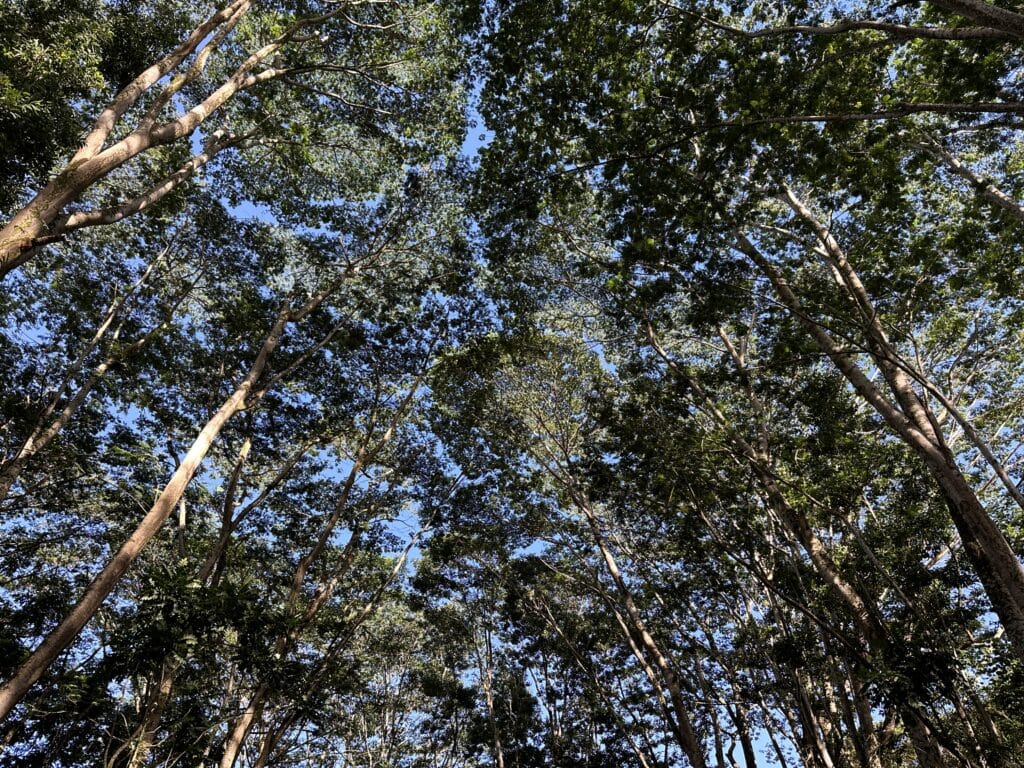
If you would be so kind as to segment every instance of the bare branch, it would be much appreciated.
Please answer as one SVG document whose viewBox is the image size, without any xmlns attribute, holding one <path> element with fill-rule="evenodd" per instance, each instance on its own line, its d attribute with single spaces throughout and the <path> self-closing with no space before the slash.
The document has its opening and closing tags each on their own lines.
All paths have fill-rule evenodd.
<svg viewBox="0 0 1024 768">
<path fill-rule="evenodd" d="M 936 159 L 951 172 L 970 183 L 981 197 L 1008 213 L 1019 220 L 1024 221 L 1024 208 L 1012 198 L 1003 192 L 990 180 L 978 174 L 943 147 L 940 143 L 933 139 L 917 143 L 914 146 L 924 151 Z"/>
<path fill-rule="evenodd" d="M 219 26 L 237 14 L 242 16 L 248 9 L 252 0 L 235 0 L 212 16 L 195 29 L 187 39 L 169 54 L 145 70 L 117 94 L 107 107 L 100 113 L 81 147 L 71 160 L 71 164 L 93 157 L 99 152 L 120 117 L 132 107 L 143 94 L 196 50 L 201 43 Z"/>
</svg>

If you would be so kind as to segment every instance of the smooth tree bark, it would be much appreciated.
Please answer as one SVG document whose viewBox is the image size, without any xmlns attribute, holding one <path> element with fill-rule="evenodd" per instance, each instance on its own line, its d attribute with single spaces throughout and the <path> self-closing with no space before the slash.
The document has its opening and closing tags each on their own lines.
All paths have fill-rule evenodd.
<svg viewBox="0 0 1024 768">
<path fill-rule="evenodd" d="M 234 534 L 243 521 L 266 502 L 269 495 L 288 478 L 298 464 L 310 451 L 316 443 L 329 440 L 329 431 L 301 445 L 293 451 L 262 486 L 256 496 L 236 512 L 241 495 L 241 481 L 243 470 L 252 448 L 251 437 L 247 436 L 243 441 L 228 477 L 221 512 L 221 523 L 218 535 L 197 573 L 197 581 L 205 588 L 217 585 L 223 576 L 225 557 Z M 162 664 L 158 687 L 153 688 L 160 704 L 147 703 L 143 721 L 118 749 L 118 753 L 130 748 L 132 759 L 141 764 L 146 760 L 153 745 L 163 710 L 170 697 L 181 665 L 179 660 L 169 655 Z M 369 452 L 363 444 L 343 487 L 340 497 L 329 519 L 326 533 L 322 533 L 318 541 L 319 548 L 325 546 L 327 537 L 339 520 L 358 475 L 365 465 L 390 438 L 390 434 Z M 350 565 L 360 538 L 361 529 L 357 529 L 328 589 L 321 590 L 320 605 L 328 599 L 341 576 Z M 271 377 L 270 382 L 262 385 L 256 394 L 260 397 L 272 388 L 272 383 L 309 356 L 307 351 L 289 367 Z M 310 349 L 318 349 L 335 334 L 333 328 L 323 340 Z M 305 557 L 302 567 L 306 569 L 315 557 Z M 290 599 L 298 596 L 293 588 Z"/>
<path fill-rule="evenodd" d="M 837 36 L 859 31 L 871 31 L 883 34 L 895 40 L 940 40 L 951 41 L 974 40 L 1012 41 L 1024 39 L 1024 14 L 979 0 L 933 0 L 930 4 L 944 11 L 972 22 L 970 26 L 944 26 L 929 24 L 910 24 L 879 18 L 839 18 L 824 24 L 791 24 L 764 27 L 751 30 L 719 22 L 694 12 L 674 0 L 658 0 L 659 4 L 674 11 L 694 16 L 707 25 L 734 35 L 750 38 L 786 37 L 799 35 L 818 36 Z"/>
<path fill-rule="evenodd" d="M 65 207 L 80 198 L 89 187 L 140 153 L 190 134 L 212 111 L 227 99 L 221 99 L 204 107 L 200 105 L 177 120 L 157 126 L 159 113 L 180 89 L 201 75 L 211 56 L 251 6 L 251 0 L 234 0 L 198 25 L 177 48 L 147 68 L 119 92 L 102 110 L 70 162 L 0 229 L 0 278 L 32 258 L 42 246 L 60 237 L 60 226 L 51 231 Z M 205 41 L 206 45 L 191 65 L 163 88 L 160 95 L 137 126 L 126 136 L 105 149 L 108 139 L 125 115 L 155 86 L 197 52 Z"/>
<path fill-rule="evenodd" d="M 964 545 L 965 550 L 1017 654 L 1024 659 L 1024 569 L 1003 535 L 989 515 L 959 468 L 927 403 L 915 390 L 913 380 L 904 367 L 881 325 L 881 320 L 862 283 L 835 239 L 791 191 L 784 187 L 784 198 L 797 214 L 811 225 L 821 244 L 821 250 L 861 314 L 869 353 L 881 372 L 891 397 L 886 396 L 861 368 L 848 350 L 821 324 L 813 318 L 779 268 L 742 232 L 734 230 L 735 248 L 750 259 L 769 280 L 780 299 L 854 388 L 857 394 L 871 405 L 891 429 L 914 450 L 934 478 Z"/>
<path fill-rule="evenodd" d="M 274 650 L 275 657 L 282 658 L 289 654 L 306 629 L 332 597 L 341 581 L 350 570 L 361 548 L 363 535 L 369 521 L 365 521 L 353 528 L 337 565 L 318 581 L 314 596 L 303 609 L 300 603 L 309 570 L 328 549 L 331 537 L 350 505 L 351 494 L 365 468 L 372 464 L 391 441 L 396 431 L 412 405 L 423 375 L 416 379 L 379 436 L 374 435 L 379 426 L 376 413 L 371 414 L 368 427 L 360 442 L 348 474 L 343 482 L 333 508 L 323 524 L 312 546 L 299 560 L 292 575 L 286 602 L 288 612 L 293 617 L 291 629 L 277 639 Z M 259 721 L 273 691 L 267 682 L 259 682 L 244 711 L 230 723 L 219 763 L 220 768 L 233 768 L 242 746 L 255 724 Z"/>
<path fill-rule="evenodd" d="M 593 689 L 598 695 L 625 738 L 640 768 L 650 768 L 655 761 L 653 755 L 639 744 L 633 734 L 633 730 L 624 718 L 622 711 L 628 708 L 621 698 L 616 696 L 601 679 L 597 665 L 585 657 L 583 652 L 576 646 L 553 613 L 550 606 L 540 593 L 532 591 L 523 596 L 537 614 L 557 636 L 567 649 L 571 658 L 591 683 Z M 752 768 L 756 768 L 756 760 L 750 764 Z"/>
<path fill-rule="evenodd" d="M 694 727 L 693 719 L 683 693 L 682 681 L 675 663 L 650 632 L 630 588 L 602 531 L 600 522 L 586 491 L 574 473 L 572 458 L 578 433 L 567 434 L 551 421 L 551 414 L 544 412 L 538 404 L 530 403 L 525 409 L 533 423 L 529 430 L 545 435 L 551 443 L 526 448 L 527 452 L 553 481 L 559 485 L 586 522 L 593 544 L 597 547 L 625 614 L 616 612 L 626 638 L 659 695 L 663 687 L 668 691 L 672 715 L 669 719 L 677 742 L 693 768 L 707 768 L 706 750 Z"/>
<path fill-rule="evenodd" d="M 120 340 L 122 325 L 113 325 L 128 301 L 149 279 L 158 264 L 170 250 L 169 245 L 147 268 L 139 279 L 120 297 L 113 301 L 93 335 L 66 371 L 59 386 L 51 396 L 49 402 L 37 418 L 34 427 L 14 454 L 0 463 L 0 505 L 4 502 L 23 471 L 33 458 L 47 447 L 67 425 L 92 392 L 104 379 L 112 368 L 142 349 L 169 326 L 171 318 L 195 286 L 196 281 L 192 281 L 186 288 L 171 300 L 163 321 L 130 342 L 122 343 L 100 361 L 77 388 L 71 389 L 76 378 L 81 375 L 89 358 L 109 333 L 110 340 L 116 345 Z M 66 398 L 63 406 L 58 410 L 62 397 Z"/>
<path fill-rule="evenodd" d="M 105 767 L 110 768 L 123 764 L 127 768 L 140 768 L 147 762 L 160 719 L 170 698 L 178 666 L 173 660 L 165 660 L 156 679 L 149 680 L 152 688 L 148 693 L 143 708 L 141 721 L 132 734 L 119 745 L 105 760 Z M 122 755 L 127 755 L 122 764 L 118 761 Z"/>
<path fill-rule="evenodd" d="M 889 633 L 871 599 L 863 594 L 843 573 L 803 512 L 791 503 L 777 481 L 771 457 L 763 443 L 756 448 L 733 426 L 698 380 L 675 361 L 659 343 L 652 326 L 648 322 L 646 329 L 648 340 L 655 352 L 677 376 L 685 382 L 697 405 L 725 430 L 727 439 L 737 451 L 741 460 L 748 464 L 762 492 L 767 507 L 794 537 L 822 580 L 847 610 L 870 653 L 884 655 L 891 644 Z M 935 733 L 921 713 L 919 707 L 907 701 L 901 701 L 901 714 L 922 765 L 940 768 L 944 763 Z M 756 407 L 758 401 L 752 387 L 747 390 Z M 743 374 L 744 360 L 735 360 Z M 809 716 L 816 710 L 808 706 L 804 715 Z M 802 681 L 798 681 L 798 691 L 806 687 Z M 819 737 L 814 727 L 815 740 Z M 824 755 L 822 761 L 830 762 Z"/>
<path fill-rule="evenodd" d="M 342 636 L 335 639 L 321 658 L 306 688 L 307 694 L 311 695 L 316 692 L 321 678 L 361 625 L 374 614 L 384 598 L 387 589 L 402 571 L 410 553 L 428 528 L 424 527 L 414 533 L 385 578 L 363 606 L 351 613 L 351 620 Z M 351 567 L 361 544 L 362 538 L 358 529 L 346 545 L 340 563 L 327 578 L 319 584 L 317 595 L 308 605 L 296 626 L 278 639 L 274 651 L 282 658 L 298 643 L 303 633 L 332 594 L 341 578 Z M 268 682 L 260 681 L 243 712 L 230 723 L 219 762 L 219 768 L 234 768 L 242 748 L 255 725 L 260 722 L 267 706 L 273 703 L 274 690 Z M 281 729 L 261 744 L 257 758 L 257 765 L 266 765 L 271 758 L 271 754 L 285 731 Z"/>
<path fill-rule="evenodd" d="M 952 174 L 966 182 L 980 197 L 1017 220 L 1024 222 L 1024 207 L 1012 197 L 996 186 L 992 180 L 980 174 L 943 146 L 941 142 L 931 136 L 923 140 L 915 143 L 916 147 L 934 158 Z"/>
<path fill-rule="evenodd" d="M 65 648 L 73 642 L 145 546 L 157 533 L 179 503 L 186 489 L 217 436 L 230 418 L 245 407 L 250 393 L 263 373 L 270 355 L 279 344 L 290 315 L 289 310 L 283 309 L 279 314 L 258 355 L 245 377 L 204 426 L 153 506 L 129 538 L 94 579 L 78 602 L 67 616 L 19 666 L 12 677 L 0 690 L 0 718 L 6 717 L 28 690 L 45 672 Z"/>
<path fill-rule="evenodd" d="M 483 690 L 491 736 L 491 746 L 497 768 L 506 768 L 504 747 L 496 714 L 496 703 L 494 693 L 494 672 L 492 636 L 489 629 L 484 628 L 481 639 L 474 637 L 474 651 L 477 657 L 478 673 L 481 686 Z"/>
<path fill-rule="evenodd" d="M 236 27 L 252 8 L 252 0 L 233 0 L 199 24 L 179 46 L 139 74 L 102 109 L 72 159 L 0 229 L 0 279 L 30 260 L 44 247 L 81 228 L 114 223 L 151 207 L 172 192 L 223 151 L 240 145 L 260 133 L 261 124 L 239 135 L 221 127 L 206 136 L 201 150 L 167 176 L 152 183 L 146 190 L 112 206 L 64 213 L 69 206 L 80 201 L 92 187 L 135 158 L 160 147 L 186 140 L 239 94 L 291 74 L 307 71 L 309 67 L 272 66 L 273 58 L 290 47 L 318 44 L 322 40 L 315 27 L 346 13 L 345 1 L 323 13 L 298 18 L 276 37 L 242 59 L 228 76 L 192 105 L 165 120 L 164 111 L 180 102 L 187 86 L 197 83 L 207 70 L 211 58 L 221 52 Z M 138 107 L 143 113 L 132 126 L 124 126 L 124 117 Z M 125 135 L 111 143 L 110 139 L 118 129 Z M 142 98 L 157 89 L 148 105 Z"/>
<path fill-rule="evenodd" d="M 634 597 L 602 532 L 595 512 L 587 496 L 577 486 L 570 490 L 575 505 L 585 517 L 588 527 L 625 610 L 629 634 L 650 659 L 660 675 L 668 691 L 674 717 L 678 741 L 693 768 L 708 768 L 705 749 L 695 730 L 692 717 L 683 695 L 682 682 L 676 666 L 650 632 L 635 601 Z"/>
<path fill-rule="evenodd" d="M 311 298 L 299 309 L 291 309 L 286 302 L 282 307 L 246 375 L 206 423 L 153 505 L 134 531 L 90 584 L 81 598 L 62 621 L 18 667 L 12 676 L 0 689 L 0 719 L 4 719 L 59 656 L 76 638 L 123 576 L 131 564 L 157 533 L 179 504 L 189 484 L 219 433 L 232 417 L 245 408 L 254 406 L 267 390 L 259 386 L 271 356 L 279 344 L 288 325 L 300 321 L 316 309 L 336 288 L 337 284 Z"/>
<path fill-rule="evenodd" d="M 970 20 L 975 23 L 998 29 L 1019 39 L 1024 38 L 1024 14 L 980 0 L 930 0 L 931 4 L 943 10 Z"/>
</svg>

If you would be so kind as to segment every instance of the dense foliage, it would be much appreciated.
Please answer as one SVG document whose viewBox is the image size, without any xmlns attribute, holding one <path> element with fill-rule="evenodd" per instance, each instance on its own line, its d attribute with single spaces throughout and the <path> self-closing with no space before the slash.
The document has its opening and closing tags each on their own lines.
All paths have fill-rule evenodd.
<svg viewBox="0 0 1024 768">
<path fill-rule="evenodd" d="M 1007 768 L 1024 765 L 1024 200 L 1024 15 L 1004 1 L 716 3 L 699 0 L 221 0 L 0 0 L 0 766 L 430 767 Z"/>
</svg>

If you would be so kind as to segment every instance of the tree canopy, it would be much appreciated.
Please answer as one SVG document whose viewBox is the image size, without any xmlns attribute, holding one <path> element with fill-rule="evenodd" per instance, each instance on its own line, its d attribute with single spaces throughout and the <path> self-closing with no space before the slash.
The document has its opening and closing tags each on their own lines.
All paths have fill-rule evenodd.
<svg viewBox="0 0 1024 768">
<path fill-rule="evenodd" d="M 1003 0 L 879 3 L 674 0 L 0 0 L 0 766 L 403 768 L 1011 768 L 1024 765 L 1024 477 L 1024 13 Z"/>
</svg>

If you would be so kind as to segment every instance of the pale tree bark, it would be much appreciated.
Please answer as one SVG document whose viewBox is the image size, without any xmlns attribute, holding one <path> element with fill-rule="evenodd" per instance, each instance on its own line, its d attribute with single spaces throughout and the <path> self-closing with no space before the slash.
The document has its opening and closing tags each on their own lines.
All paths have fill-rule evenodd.
<svg viewBox="0 0 1024 768">
<path fill-rule="evenodd" d="M 316 43 L 320 38 L 309 29 L 344 13 L 344 2 L 326 13 L 296 20 L 276 38 L 244 58 L 224 81 L 214 87 L 207 95 L 171 119 L 161 122 L 162 111 L 180 98 L 184 88 L 200 79 L 212 58 L 252 6 L 252 0 L 233 0 L 200 24 L 176 49 L 143 71 L 104 107 L 69 163 L 0 229 L 0 279 L 32 258 L 44 246 L 81 227 L 113 223 L 144 210 L 166 196 L 221 152 L 253 136 L 259 128 L 240 136 L 224 130 L 212 131 L 203 149 L 182 166 L 131 199 L 108 208 L 62 214 L 69 205 L 79 201 L 91 187 L 144 152 L 185 139 L 241 92 L 290 74 L 292 69 L 276 67 L 260 68 L 282 50 L 293 44 Z M 134 126 L 121 126 L 122 120 L 156 86 L 172 73 Z M 125 136 L 112 143 L 108 142 L 118 127 L 123 127 Z"/>
<path fill-rule="evenodd" d="M 674 716 L 671 721 L 676 739 L 693 768 L 707 768 L 706 751 L 693 726 L 693 721 L 683 694 L 682 683 L 675 664 L 662 649 L 649 630 L 603 533 L 596 513 L 585 490 L 574 475 L 571 465 L 574 441 L 578 438 L 578 425 L 573 425 L 566 432 L 550 421 L 550 414 L 531 408 L 530 413 L 537 429 L 546 435 L 557 450 L 541 442 L 539 446 L 526 449 L 542 469 L 563 489 L 586 522 L 593 542 L 600 554 L 606 571 L 611 578 L 626 616 L 619 619 L 627 639 L 633 648 L 634 654 L 645 670 L 660 696 L 661 684 L 668 692 Z M 650 667 L 657 669 L 656 676 Z"/>
<path fill-rule="evenodd" d="M 280 314 L 248 374 L 202 429 L 183 460 L 149 512 L 107 565 L 94 579 L 82 597 L 65 619 L 49 634 L 35 651 L 19 666 L 14 675 L 0 690 L 0 718 L 7 716 L 13 707 L 82 630 L 140 552 L 157 533 L 178 504 L 186 488 L 215 439 L 228 420 L 244 407 L 249 394 L 262 374 L 270 354 L 278 346 L 290 313 L 285 309 Z"/>
<path fill-rule="evenodd" d="M 930 139 L 914 145 L 937 160 L 949 171 L 969 183 L 979 196 L 1020 221 L 1024 221 L 1024 208 L 1017 201 L 997 187 L 992 180 L 979 174 L 946 149 L 938 140 Z"/>
<path fill-rule="evenodd" d="M 245 519 L 264 504 L 268 498 L 290 475 L 302 459 L 316 444 L 331 439 L 331 430 L 326 429 L 315 438 L 297 447 L 262 486 L 256 496 L 239 509 L 243 470 L 252 448 L 250 436 L 244 439 L 229 473 L 221 510 L 220 531 L 197 573 L 197 579 L 203 588 L 217 585 L 223 576 L 226 556 L 233 536 Z M 310 345 L 287 366 L 260 379 L 259 384 L 250 390 L 248 400 L 254 406 L 267 393 L 327 345 L 348 321 L 344 318 L 327 331 L 317 342 Z M 387 428 L 377 445 L 368 450 L 365 441 L 360 448 L 343 490 L 342 496 L 329 519 L 329 528 L 321 535 L 317 546 L 322 549 L 330 532 L 338 522 L 359 472 L 391 439 L 397 420 Z M 339 288 L 344 281 L 358 274 L 362 266 L 380 257 L 386 249 L 385 244 L 357 263 L 348 267 L 339 278 L 330 282 L 327 287 L 312 297 L 298 310 L 289 314 L 288 322 L 297 322 L 306 317 Z M 128 739 L 136 741 L 133 751 L 150 749 L 159 721 L 159 712 L 148 728 L 133 733 Z M 169 697 L 181 665 L 181 659 L 167 658 L 163 664 L 169 670 L 163 678 L 167 689 L 165 696 Z M 337 575 L 329 590 L 323 590 L 313 614 L 328 599 L 340 576 Z M 400 414 L 404 414 L 413 401 L 415 385 L 399 408 Z M 374 414 L 366 440 L 371 438 L 377 421 Z M 357 534 L 350 543 L 350 550 L 359 543 Z M 344 568 L 351 564 L 351 557 L 343 560 Z M 422 374 L 416 381 L 416 387 L 422 380 Z M 246 734 L 251 724 L 245 726 Z"/>
<path fill-rule="evenodd" d="M 673 372 L 685 382 L 697 405 L 725 430 L 727 438 L 751 469 L 762 492 L 767 506 L 794 537 L 810 560 L 815 570 L 848 611 L 861 636 L 873 653 L 883 653 L 890 644 L 887 630 L 880 620 L 873 604 L 844 576 L 803 512 L 790 503 L 775 477 L 771 458 L 761 440 L 758 448 L 751 445 L 730 422 L 698 380 L 675 361 L 659 343 L 652 326 L 648 322 L 646 330 L 651 347 Z M 941 768 L 944 764 L 936 736 L 915 707 L 903 702 L 901 713 L 923 765 Z M 736 364 L 744 373 L 745 361 L 736 358 Z M 758 401 L 751 387 L 750 394 L 757 408 Z M 727 343 L 727 348 L 735 352 L 733 345 Z M 814 739 L 820 739 L 815 729 Z"/>
<path fill-rule="evenodd" d="M 139 279 L 120 297 L 112 303 L 93 335 L 77 357 L 67 369 L 59 386 L 51 396 L 48 404 L 39 415 L 32 430 L 15 453 L 0 463 L 0 505 L 4 502 L 23 471 L 35 455 L 41 452 L 61 432 L 98 384 L 104 379 L 112 367 L 138 352 L 170 325 L 170 318 L 195 286 L 194 280 L 185 290 L 174 297 L 163 321 L 131 342 L 122 345 L 96 365 L 85 380 L 75 390 L 69 391 L 75 379 L 81 374 L 89 357 L 97 348 L 109 331 L 112 342 L 120 342 L 121 325 L 117 326 L 110 332 L 111 327 L 133 294 L 146 283 L 159 263 L 171 249 L 169 245 L 147 268 Z M 63 396 L 68 396 L 64 405 L 58 412 L 57 408 Z"/>
<path fill-rule="evenodd" d="M 814 753 L 822 768 L 836 768 L 836 764 L 831 750 L 820 730 L 820 724 L 816 715 L 816 709 L 812 701 L 809 685 L 803 670 L 797 668 L 790 671 L 793 681 L 793 687 L 797 694 L 798 711 L 805 735 L 809 738 Z"/>
<path fill-rule="evenodd" d="M 485 705 L 487 710 L 491 734 L 492 750 L 497 768 L 505 768 L 504 748 L 496 715 L 496 708 L 493 685 L 493 647 L 489 630 L 485 629 L 481 640 L 473 645 L 477 658 L 481 686 L 484 692 Z"/>
<path fill-rule="evenodd" d="M 840 279 L 861 311 L 872 354 L 894 399 L 887 397 L 859 366 L 851 354 L 824 326 L 813 319 L 781 272 L 742 232 L 734 231 L 736 249 L 748 257 L 769 280 L 782 302 L 804 326 L 821 349 L 832 361 L 857 392 L 918 455 L 935 479 L 974 568 L 1016 652 L 1024 658 L 1024 570 L 1001 532 L 992 520 L 957 466 L 925 401 L 917 395 L 910 377 L 893 354 L 877 313 L 857 276 L 827 230 L 819 230 L 819 237 Z"/>
<path fill-rule="evenodd" d="M 581 652 L 567 635 L 553 613 L 548 603 L 538 593 L 530 592 L 523 596 L 543 620 L 556 634 L 568 650 L 577 667 L 584 673 L 591 682 L 593 689 L 598 695 L 615 721 L 641 768 L 651 768 L 654 758 L 646 753 L 636 741 L 628 724 L 620 711 L 624 706 L 621 702 L 613 699 L 613 695 L 601 680 L 594 664 L 585 660 Z M 756 761 L 750 764 L 751 768 L 756 768 Z"/>
<path fill-rule="evenodd" d="M 231 418 L 240 411 L 253 405 L 267 390 L 258 388 L 258 384 L 266 369 L 271 356 L 279 344 L 288 325 L 301 320 L 316 309 L 333 290 L 335 285 L 309 299 L 300 309 L 292 310 L 285 302 L 246 375 L 208 421 L 200 432 L 152 507 L 134 531 L 90 584 L 83 595 L 65 618 L 18 667 L 11 678 L 0 689 L 0 719 L 5 718 L 33 685 L 75 639 L 144 548 L 158 532 L 180 502 L 189 484 L 219 433 Z"/>
<path fill-rule="evenodd" d="M 649 631 L 615 558 L 602 532 L 596 515 L 586 495 L 579 488 L 571 488 L 574 503 L 583 514 L 609 574 L 615 586 L 626 612 L 631 633 L 649 656 L 660 674 L 668 691 L 676 722 L 681 747 L 686 754 L 693 768 L 707 768 L 707 764 L 704 747 L 696 734 L 688 707 L 683 696 L 681 681 L 676 668 Z"/>
<path fill-rule="evenodd" d="M 172 659 L 163 663 L 155 685 L 148 693 L 143 711 L 143 718 L 137 727 L 105 761 L 106 768 L 114 768 L 120 764 L 118 761 L 122 754 L 128 754 L 123 763 L 126 768 L 141 768 L 147 762 L 161 716 L 170 696 L 177 670 L 177 666 Z"/>
<path fill-rule="evenodd" d="M 234 0 L 203 22 L 173 51 L 147 68 L 118 93 L 99 114 L 82 144 L 67 166 L 0 230 L 0 278 L 32 257 L 50 234 L 50 228 L 68 204 L 78 199 L 92 184 L 135 156 L 153 146 L 149 133 L 154 126 L 155 116 L 148 115 L 133 132 L 104 151 L 108 139 L 124 115 L 137 104 L 142 97 L 167 75 L 182 65 L 219 27 L 230 31 L 249 9 L 252 0 Z M 201 74 L 209 58 L 223 38 L 213 37 L 186 73 L 164 88 L 165 98 L 157 98 L 163 105 L 183 86 Z"/>
<path fill-rule="evenodd" d="M 234 511 L 238 502 L 240 478 L 253 444 L 248 435 L 243 441 L 229 475 L 222 508 L 221 532 L 198 572 L 197 579 L 204 588 L 217 584 L 223 573 L 224 557 L 232 536 L 237 528 L 248 515 L 264 503 L 267 497 L 291 472 L 312 445 L 307 444 L 294 451 L 255 497 L 235 515 Z M 181 663 L 179 659 L 168 657 L 162 664 L 158 694 L 162 702 L 158 708 L 147 706 L 145 719 L 118 751 L 130 748 L 132 755 L 148 755 L 153 744 L 165 703 L 170 697 Z M 332 517 L 336 521 L 344 506 L 361 464 L 357 463 L 344 486 L 342 497 Z M 349 556 L 342 558 L 342 566 L 346 569 L 351 563 L 359 538 L 358 531 L 352 538 L 346 551 L 353 550 Z M 249 718 L 246 729 L 258 712 L 247 709 L 239 719 Z"/>
<path fill-rule="evenodd" d="M 929 0 L 931 4 L 948 12 L 953 13 L 980 24 L 1001 30 L 1018 38 L 1024 38 L 1024 14 L 985 2 L 981 0 Z"/>
<path fill-rule="evenodd" d="M 325 521 L 312 547 L 300 559 L 295 568 L 286 600 L 287 610 L 295 619 L 292 628 L 276 640 L 274 655 L 282 659 L 288 654 L 323 607 L 330 600 L 344 576 L 349 572 L 361 545 L 365 523 L 353 529 L 337 565 L 319 581 L 313 597 L 301 611 L 299 604 L 309 570 L 321 557 L 326 550 L 332 534 L 349 506 L 351 494 L 361 473 L 388 445 L 412 404 L 423 377 L 419 374 L 378 438 L 375 434 L 378 424 L 377 412 L 372 413 L 366 433 L 356 451 L 354 460 L 331 512 Z M 233 768 L 242 746 L 256 723 L 260 721 L 265 706 L 272 691 L 267 683 L 261 682 L 254 691 L 245 710 L 230 722 L 219 764 L 221 768 Z M 382 594 L 380 590 L 370 605 L 371 612 Z M 402 565 L 405 560 L 408 549 L 399 560 Z M 357 621 L 366 621 L 364 616 Z"/>
<path fill-rule="evenodd" d="M 658 0 L 659 4 L 673 10 L 696 18 L 705 24 L 733 35 L 750 38 L 794 36 L 798 35 L 831 36 L 845 34 L 856 31 L 873 31 L 882 33 L 896 40 L 930 39 L 935 40 L 981 40 L 1010 41 L 1024 39 L 1024 14 L 979 0 L 930 0 L 931 5 L 971 21 L 977 26 L 942 26 L 906 24 L 880 19 L 840 18 L 826 24 L 793 24 L 750 30 L 717 21 L 689 10 L 685 5 L 673 0 Z"/>
<path fill-rule="evenodd" d="M 863 684 L 854 675 L 850 674 L 849 679 L 850 688 L 859 724 L 859 732 L 863 737 L 864 760 L 868 768 L 882 768 L 881 755 L 881 747 L 875 727 L 873 714 L 870 701 L 866 697 Z"/>
<path fill-rule="evenodd" d="M 868 347 L 899 407 L 931 442 L 951 459 L 951 450 L 941 431 L 940 420 L 931 413 L 927 401 L 921 398 L 914 389 L 915 381 L 937 399 L 961 428 L 967 438 L 989 464 L 1015 502 L 1024 510 L 1024 495 L 1009 478 L 1005 469 L 967 418 L 957 408 L 953 400 L 945 395 L 918 367 L 907 362 L 890 340 L 883 326 L 877 309 L 844 250 L 825 224 L 821 222 L 789 186 L 782 184 L 783 201 L 812 228 L 819 243 L 814 252 L 823 258 L 833 272 L 837 282 L 855 305 L 864 325 Z M 946 152 L 946 158 L 970 177 L 977 178 Z M 1008 205 L 1013 202 L 1004 195 L 1001 199 Z M 943 149 L 936 143 L 933 148 L 937 151 Z M 1024 210 L 1017 210 L 1024 218 Z"/>
<path fill-rule="evenodd" d="M 906 364 L 887 336 L 876 308 L 844 251 L 829 230 L 788 186 L 782 185 L 783 199 L 798 216 L 811 227 L 820 244 L 817 253 L 825 259 L 861 314 L 869 350 L 893 396 L 892 403 L 876 389 L 868 400 L 883 417 L 918 454 L 936 479 L 970 557 L 1008 634 L 1020 654 L 1024 655 L 1024 568 L 964 477 L 928 404 L 914 389 L 915 380 L 924 384 L 928 393 L 936 396 L 992 467 L 1016 503 L 1024 507 L 1024 498 L 972 426 L 923 374 Z M 814 323 L 816 340 L 863 397 L 868 390 L 863 374 L 858 377 L 856 363 L 834 343 L 823 327 Z M 774 284 L 784 302 L 805 325 L 813 323 L 808 315 L 794 308 L 792 291 L 774 267 L 763 260 L 758 265 Z M 845 358 L 840 366 L 836 355 Z"/>
<path fill-rule="evenodd" d="M 107 760 L 107 767 L 114 768 L 117 758 L 127 751 L 129 755 L 127 762 L 128 768 L 140 768 L 146 762 L 155 741 L 163 711 L 170 698 L 183 660 L 173 654 L 168 654 L 160 665 L 159 675 L 149 681 L 149 689 L 142 720 Z M 234 509 L 241 472 L 252 446 L 251 438 L 246 435 L 230 473 L 223 506 L 226 514 Z M 209 557 L 198 574 L 198 580 L 204 587 L 208 585 L 213 566 Z M 222 540 L 218 540 L 213 549 L 217 550 Z M 213 558 L 212 563 L 218 562 L 217 558 Z"/>
<path fill-rule="evenodd" d="M 738 681 L 736 670 L 728 664 L 717 643 L 714 632 L 703 619 L 692 600 L 688 599 L 683 602 L 691 619 L 701 630 L 706 640 L 705 653 L 723 670 L 729 683 L 732 694 L 732 706 L 727 705 L 723 700 L 723 705 L 730 717 L 739 737 L 745 763 L 748 768 L 757 768 L 758 763 L 750 732 L 748 710 L 743 700 L 742 689 Z"/>
<path fill-rule="evenodd" d="M 306 687 L 307 695 L 318 690 L 320 680 L 361 625 L 372 616 L 383 599 L 387 589 L 402 571 L 410 553 L 429 528 L 429 524 L 420 529 L 413 535 L 385 578 L 363 606 L 353 612 L 344 636 L 335 640 L 320 660 Z M 266 707 L 273 702 L 274 692 L 266 682 L 260 682 L 242 714 L 229 724 L 228 733 L 219 762 L 220 768 L 234 768 L 243 746 L 255 725 L 260 722 Z M 277 640 L 276 651 L 283 658 L 300 638 L 304 630 L 313 620 L 326 601 L 325 595 L 330 596 L 342 576 L 350 569 L 362 538 L 354 533 L 343 552 L 340 564 L 318 586 L 318 597 L 310 602 L 296 627 Z M 257 765 L 268 765 L 276 746 L 286 733 L 287 728 L 278 728 L 263 739 L 257 757 Z M 286 717 L 285 724 L 292 722 Z"/>
<path fill-rule="evenodd" d="M 840 18 L 825 24 L 792 24 L 749 29 L 720 22 L 707 16 L 695 13 L 674 0 L 658 0 L 659 4 L 674 11 L 694 17 L 709 26 L 730 34 L 751 39 L 802 35 L 821 36 L 835 36 L 857 31 L 872 31 L 882 33 L 896 40 L 930 39 L 937 40 L 1019 40 L 1019 35 L 990 25 L 963 27 L 947 27 L 928 25 L 912 25 L 877 19 Z"/>
</svg>

